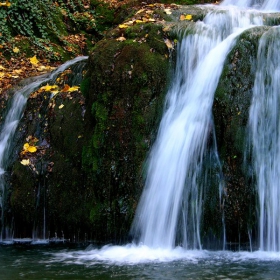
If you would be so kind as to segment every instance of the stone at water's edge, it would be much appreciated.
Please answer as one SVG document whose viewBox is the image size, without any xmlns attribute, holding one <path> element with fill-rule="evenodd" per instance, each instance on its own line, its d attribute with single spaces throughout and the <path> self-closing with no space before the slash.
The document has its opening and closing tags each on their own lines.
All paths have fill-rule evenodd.
<svg viewBox="0 0 280 280">
<path fill-rule="evenodd" d="M 244 152 L 247 144 L 247 127 L 252 94 L 252 89 L 254 84 L 258 46 L 259 39 L 262 35 L 269 27 L 256 27 L 246 31 L 239 37 L 236 45 L 228 56 L 217 88 L 213 107 L 213 111 L 218 149 L 223 168 L 223 172 L 225 183 L 225 218 L 227 238 L 227 242 L 240 243 L 249 242 L 248 232 L 256 233 L 257 228 L 256 225 L 257 220 L 256 215 L 256 203 L 257 199 L 256 195 L 255 186 L 250 173 L 252 169 L 250 159 L 250 155 L 244 158 Z"/>
</svg>

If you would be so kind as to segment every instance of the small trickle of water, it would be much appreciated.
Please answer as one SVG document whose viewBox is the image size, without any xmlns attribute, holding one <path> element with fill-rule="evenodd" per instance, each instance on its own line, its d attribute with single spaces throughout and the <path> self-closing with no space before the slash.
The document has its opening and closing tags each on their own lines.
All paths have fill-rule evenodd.
<svg viewBox="0 0 280 280">
<path fill-rule="evenodd" d="M 11 148 L 12 139 L 19 122 L 23 114 L 24 109 L 28 98 L 31 93 L 35 91 L 44 83 L 50 83 L 54 82 L 58 75 L 68 68 L 72 65 L 76 63 L 87 59 L 87 57 L 81 56 L 67 62 L 62 65 L 52 72 L 38 77 L 32 82 L 24 86 L 20 89 L 16 91 L 13 97 L 11 105 L 5 119 L 2 129 L 0 133 L 0 214 L 1 212 L 0 219 L 0 242 L 4 239 L 12 239 L 12 231 L 10 227 L 5 220 L 5 203 L 7 194 L 5 179 L 5 171 L 9 163 Z"/>
</svg>

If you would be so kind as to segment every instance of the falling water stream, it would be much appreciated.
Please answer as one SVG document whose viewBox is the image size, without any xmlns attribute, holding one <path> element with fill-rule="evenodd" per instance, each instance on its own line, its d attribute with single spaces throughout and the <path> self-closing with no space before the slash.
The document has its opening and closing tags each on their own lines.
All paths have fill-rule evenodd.
<svg viewBox="0 0 280 280">
<path fill-rule="evenodd" d="M 215 6 L 202 21 L 195 22 L 192 27 L 180 32 L 181 41 L 177 44 L 177 59 L 174 77 L 167 94 L 163 115 L 156 140 L 148 158 L 148 166 L 145 176 L 145 185 L 132 226 L 133 242 L 124 246 L 108 245 L 98 249 L 92 245 L 83 250 L 71 249 L 54 249 L 46 251 L 39 249 L 16 253 L 22 256 L 21 261 L 13 261 L 11 249 L 0 252 L 5 258 L 7 268 L 20 267 L 22 277 L 38 276 L 42 266 L 49 277 L 44 279 L 86 279 L 91 277 L 126 279 L 280 279 L 279 263 L 280 259 L 280 168 L 278 163 L 280 158 L 280 122 L 278 117 L 280 78 L 280 27 L 272 27 L 262 36 L 259 45 L 253 95 L 248 124 L 248 137 L 259 201 L 259 251 L 251 252 L 205 251 L 200 236 L 204 197 L 208 190 L 207 181 L 199 179 L 204 172 L 203 165 L 209 149 L 209 138 L 213 139 L 211 148 L 218 163 L 219 159 L 216 147 L 214 123 L 212 115 L 212 108 L 215 91 L 223 68 L 224 62 L 242 31 L 264 24 L 262 13 L 280 10 L 280 2 L 275 0 L 237 0 L 226 0 L 219 6 Z M 5 124 L 0 135 L 0 170 L 4 175 L 6 150 L 22 112 L 26 99 L 31 90 L 29 85 L 25 87 L 15 97 L 13 102 L 21 104 L 15 117 L 7 116 Z M 33 271 L 24 263 L 29 263 L 36 258 L 38 268 Z M 4 210 L 5 187 L 1 184 L 1 206 Z M 48 77 L 35 83 L 32 90 L 52 78 Z M 0 259 L 0 272 L 9 274 L 8 270 L 2 269 Z M 221 198 L 223 194 L 223 183 L 219 188 Z M 13 279 L 12 273 L 5 279 Z"/>
<path fill-rule="evenodd" d="M 279 217 L 280 209 L 280 167 L 279 163 L 280 155 L 280 123 L 279 114 L 280 96 L 279 92 L 280 84 L 280 58 L 279 54 L 280 44 L 280 27 L 274 27 L 265 33 L 260 40 L 258 54 L 258 63 L 253 93 L 253 98 L 250 113 L 249 126 L 252 145 L 253 159 L 256 177 L 260 208 L 259 217 L 260 249 L 270 251 L 280 251 L 280 221 Z"/>
<path fill-rule="evenodd" d="M 5 203 L 7 192 L 7 187 L 5 181 L 5 172 L 7 167 L 8 167 L 11 150 L 11 145 L 14 134 L 19 122 L 21 118 L 28 98 L 31 93 L 35 91 L 44 83 L 50 83 L 54 82 L 60 73 L 61 73 L 72 65 L 76 63 L 87 59 L 87 57 L 81 56 L 67 62 L 59 67 L 54 71 L 36 78 L 33 82 L 29 83 L 16 91 L 14 95 L 8 112 L 5 118 L 5 121 L 2 127 L 0 135 L 0 198 L 1 228 L 0 241 L 4 240 L 8 240 L 12 239 L 12 230 L 10 226 L 5 219 Z"/>
<path fill-rule="evenodd" d="M 134 231 L 140 235 L 139 242 L 154 248 L 160 247 L 173 248 L 177 243 L 186 248 L 201 249 L 200 232 L 200 226 L 203 196 L 205 185 L 199 185 L 199 179 L 202 173 L 201 168 L 209 135 L 213 131 L 212 108 L 214 95 L 223 67 L 224 61 L 228 53 L 234 45 L 235 39 L 242 31 L 253 26 L 262 24 L 262 17 L 257 15 L 251 16 L 246 11 L 230 10 L 226 13 L 212 12 L 207 15 L 203 22 L 197 22 L 195 29 L 195 34 L 184 37 L 178 48 L 177 65 L 174 81 L 168 94 L 166 105 L 166 110 L 162 119 L 157 139 L 150 156 L 149 167 L 147 174 L 146 185 L 139 204 L 134 224 Z M 176 240 L 176 235 L 178 231 L 178 224 L 182 225 L 182 240 Z M 182 216 L 183 221 L 179 221 L 179 217 L 182 210 L 182 203 L 184 207 Z"/>
</svg>

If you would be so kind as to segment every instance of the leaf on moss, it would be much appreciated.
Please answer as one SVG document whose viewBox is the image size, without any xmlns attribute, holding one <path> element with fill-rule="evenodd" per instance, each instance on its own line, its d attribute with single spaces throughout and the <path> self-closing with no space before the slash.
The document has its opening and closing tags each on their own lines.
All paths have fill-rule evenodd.
<svg viewBox="0 0 280 280">
<path fill-rule="evenodd" d="M 29 147 L 29 144 L 27 143 L 25 143 L 23 147 L 24 150 L 27 151 Z"/>
<path fill-rule="evenodd" d="M 173 49 L 173 44 L 172 43 L 169 39 L 165 39 L 164 41 L 168 49 Z"/>
<path fill-rule="evenodd" d="M 15 53 L 19 53 L 20 51 L 18 47 L 14 47 L 16 48 L 13 48 L 13 52 Z"/>
<path fill-rule="evenodd" d="M 59 89 L 58 88 L 58 86 L 56 85 L 51 85 L 47 84 L 47 85 L 40 88 L 41 91 L 51 91 Z"/>
<path fill-rule="evenodd" d="M 62 104 L 57 108 L 61 109 L 65 106 Z"/>
<path fill-rule="evenodd" d="M 71 87 L 67 84 L 65 84 L 64 88 L 60 91 L 63 92 L 67 92 L 70 88 Z"/>
<path fill-rule="evenodd" d="M 72 86 L 74 87 L 70 87 L 68 90 L 68 92 L 71 92 L 79 90 L 79 86 Z"/>
<path fill-rule="evenodd" d="M 27 152 L 34 153 L 37 151 L 37 148 L 34 146 L 29 146 L 27 150 L 29 151 Z"/>
<path fill-rule="evenodd" d="M 185 20 L 185 16 L 184 15 L 180 15 L 180 19 L 181 21 Z"/>
<path fill-rule="evenodd" d="M 189 15 L 181 15 L 180 18 L 181 21 L 186 20 L 190 21 L 191 19 L 192 21 L 192 15 L 188 14 Z"/>
<path fill-rule="evenodd" d="M 122 36 L 116 39 L 116 40 L 121 42 L 126 40 L 126 38 Z"/>
<path fill-rule="evenodd" d="M 171 9 L 167 8 L 168 9 L 164 9 L 164 12 L 168 15 L 172 14 Z"/>
<path fill-rule="evenodd" d="M 129 27 L 128 25 L 124 24 L 120 24 L 119 27 L 121 29 L 125 29 Z"/>
<path fill-rule="evenodd" d="M 27 166 L 25 165 L 30 165 L 30 160 L 28 159 L 24 159 L 20 162 L 21 164 Z"/>
</svg>

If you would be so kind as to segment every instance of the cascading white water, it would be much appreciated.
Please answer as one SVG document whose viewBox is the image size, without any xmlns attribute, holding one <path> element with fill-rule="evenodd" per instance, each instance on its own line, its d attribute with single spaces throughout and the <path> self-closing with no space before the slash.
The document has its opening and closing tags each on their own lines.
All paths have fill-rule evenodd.
<svg viewBox="0 0 280 280">
<path fill-rule="evenodd" d="M 280 120 L 279 116 L 280 100 L 280 58 L 279 54 L 280 44 L 280 27 L 273 27 L 263 35 L 260 41 L 258 53 L 258 64 L 253 93 L 253 97 L 250 112 L 249 125 L 253 154 L 253 161 L 256 177 L 256 181 L 259 198 L 259 217 L 260 249 L 270 251 L 280 251 L 280 161 Z"/>
<path fill-rule="evenodd" d="M 58 75 L 68 68 L 72 65 L 80 61 L 86 60 L 89 57 L 80 56 L 63 64 L 51 73 L 38 77 L 36 77 L 34 81 L 28 84 L 15 92 L 12 101 L 10 108 L 5 118 L 5 121 L 2 127 L 0 134 L 0 195 L 1 227 L 0 242 L 4 239 L 10 239 L 12 235 L 10 227 L 6 225 L 5 218 L 5 203 L 6 195 L 5 170 L 6 170 L 10 155 L 10 148 L 12 141 L 13 136 L 20 120 L 22 116 L 28 97 L 31 93 L 37 90 L 43 83 L 47 83 L 54 82 Z"/>
<path fill-rule="evenodd" d="M 139 239 L 138 242 L 151 247 L 171 248 L 178 244 L 186 248 L 201 248 L 200 231 L 200 223 L 204 190 L 207 186 L 198 183 L 209 135 L 213 131 L 212 116 L 211 112 L 214 94 L 223 66 L 225 58 L 234 44 L 235 39 L 242 31 L 254 25 L 262 25 L 262 17 L 235 9 L 226 10 L 209 13 L 203 21 L 196 24 L 193 30 L 186 30 L 184 37 L 178 47 L 177 65 L 174 77 L 174 81 L 168 93 L 165 111 L 160 126 L 157 138 L 149 158 L 146 183 L 137 211 L 132 230 Z M 183 227 L 180 239 L 177 238 L 179 224 Z"/>
<path fill-rule="evenodd" d="M 263 11 L 268 10 L 274 11 L 280 9 L 280 2 L 277 0 L 226 0 L 222 2 L 222 5 L 226 6 L 231 5 L 238 6 L 236 7 L 248 8 L 250 7 L 257 8 Z"/>
</svg>

